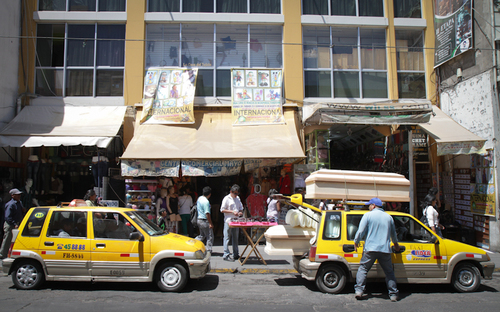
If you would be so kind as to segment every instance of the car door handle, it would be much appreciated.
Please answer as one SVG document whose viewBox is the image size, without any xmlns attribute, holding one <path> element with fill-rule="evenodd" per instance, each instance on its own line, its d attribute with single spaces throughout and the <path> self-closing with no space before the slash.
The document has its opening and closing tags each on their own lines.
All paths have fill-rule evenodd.
<svg viewBox="0 0 500 312">
<path fill-rule="evenodd" d="M 395 248 L 396 247 L 392 246 L 392 251 L 393 253 L 401 253 L 405 251 L 406 249 L 406 247 L 401 245 L 400 246 L 400 250 L 397 252 L 395 250 Z"/>
<path fill-rule="evenodd" d="M 48 246 L 54 246 L 54 242 L 49 242 L 47 241 L 43 243 L 45 244 L 43 245 Z"/>
<path fill-rule="evenodd" d="M 354 245 L 343 245 L 343 252 L 354 252 L 356 250 Z"/>
<path fill-rule="evenodd" d="M 106 244 L 104 243 L 96 243 L 96 247 L 99 248 L 107 247 L 106 246 Z"/>
</svg>

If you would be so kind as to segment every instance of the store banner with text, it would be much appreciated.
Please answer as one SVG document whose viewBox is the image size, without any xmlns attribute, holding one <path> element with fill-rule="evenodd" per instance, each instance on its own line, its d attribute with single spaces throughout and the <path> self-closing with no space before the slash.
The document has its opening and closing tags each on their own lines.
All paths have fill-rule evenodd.
<svg viewBox="0 0 500 312">
<path fill-rule="evenodd" d="M 468 50 L 473 48 L 473 39 L 472 0 L 434 0 L 435 2 L 435 54 L 435 67 Z"/>
<path fill-rule="evenodd" d="M 150 176 L 179 177 L 180 160 L 172 160 L 168 159 L 164 160 L 133 160 L 121 159 L 121 175 L 127 177 Z"/>
<path fill-rule="evenodd" d="M 492 151 L 488 151 L 488 154 L 484 155 L 471 155 L 471 182 L 470 186 L 471 198 L 471 210 L 473 214 L 496 216 L 495 193 L 495 171 Z"/>
<path fill-rule="evenodd" d="M 298 158 L 278 158 L 274 159 L 245 159 L 244 162 L 244 166 L 245 172 L 250 172 L 258 168 L 267 167 L 274 167 L 281 166 L 286 164 L 290 164 L 298 160 Z"/>
<path fill-rule="evenodd" d="M 271 69 L 240 68 L 231 70 L 232 111 L 234 126 L 249 125 L 284 124 L 285 120 L 283 115 L 282 104 L 282 69 Z"/>
<path fill-rule="evenodd" d="M 141 119 L 141 123 L 150 124 L 190 124 L 194 123 L 194 117 L 193 106 L 197 74 L 198 69 L 156 67 L 147 69 L 144 81 L 143 108 Z"/>
<path fill-rule="evenodd" d="M 183 160 L 181 166 L 182 172 L 182 176 L 197 176 L 214 177 L 229 176 L 238 175 L 241 170 L 242 160 Z"/>
</svg>

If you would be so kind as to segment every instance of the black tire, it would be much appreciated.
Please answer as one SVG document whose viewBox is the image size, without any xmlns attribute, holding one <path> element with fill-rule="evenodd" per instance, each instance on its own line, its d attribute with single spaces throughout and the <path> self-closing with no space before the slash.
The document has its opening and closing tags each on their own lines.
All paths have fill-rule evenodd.
<svg viewBox="0 0 500 312">
<path fill-rule="evenodd" d="M 322 292 L 336 294 L 342 291 L 346 284 L 346 276 L 344 270 L 337 265 L 331 264 L 330 265 L 326 265 L 321 268 L 316 277 L 316 285 Z"/>
<path fill-rule="evenodd" d="M 452 282 L 452 286 L 459 292 L 472 292 L 476 291 L 479 287 L 481 283 L 481 275 L 479 269 L 475 265 L 468 263 L 458 264 L 453 273 Z"/>
<path fill-rule="evenodd" d="M 44 272 L 41 266 L 38 262 L 30 260 L 22 260 L 17 263 L 14 266 L 11 274 L 13 282 L 16 288 L 26 290 L 38 289 L 42 285 L 45 280 Z"/>
<path fill-rule="evenodd" d="M 177 292 L 183 289 L 187 283 L 188 279 L 187 271 L 184 266 L 178 263 L 172 262 L 167 262 L 160 265 L 156 272 L 155 282 L 161 291 L 170 292 Z"/>
</svg>

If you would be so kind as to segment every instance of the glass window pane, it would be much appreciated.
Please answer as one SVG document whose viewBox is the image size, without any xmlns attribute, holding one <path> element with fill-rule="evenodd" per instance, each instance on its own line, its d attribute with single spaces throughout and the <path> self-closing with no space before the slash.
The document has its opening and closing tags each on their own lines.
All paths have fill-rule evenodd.
<svg viewBox="0 0 500 312">
<path fill-rule="evenodd" d="M 378 16 L 383 17 L 384 15 L 384 7 L 383 0 L 358 0 L 359 10 L 359 16 Z"/>
<path fill-rule="evenodd" d="M 423 44 L 424 42 L 423 31 L 396 30 L 397 64 L 398 70 L 402 70 L 425 71 L 424 64 Z"/>
<path fill-rule="evenodd" d="M 386 43 L 385 34 L 385 30 L 381 29 L 365 29 L 361 28 L 360 31 L 361 59 L 361 65 L 363 69 L 380 69 L 385 70 L 387 65 L 386 64 L 386 48 L 385 50 Z"/>
<path fill-rule="evenodd" d="M 213 70 L 207 69 L 201 69 L 199 70 L 198 71 L 198 75 L 196 83 L 196 89 L 195 96 L 213 96 Z"/>
<path fill-rule="evenodd" d="M 304 74 L 305 93 L 305 97 L 331 97 L 331 71 L 305 71 Z"/>
<path fill-rule="evenodd" d="M 35 93 L 44 96 L 63 96 L 63 70 L 47 69 L 36 69 Z"/>
<path fill-rule="evenodd" d="M 97 79 L 96 90 L 96 96 L 123 96 L 123 70 L 97 70 L 96 81 Z"/>
<path fill-rule="evenodd" d="M 216 67 L 225 66 L 243 66 L 246 61 L 248 50 L 248 28 L 247 24 L 241 25 L 222 25 L 218 24 L 216 27 Z"/>
<path fill-rule="evenodd" d="M 328 15 L 328 0 L 304 0 L 302 1 L 303 9 L 303 14 L 306 15 Z"/>
<path fill-rule="evenodd" d="M 38 9 L 41 11 L 66 11 L 66 0 L 39 0 L 39 5 Z"/>
<path fill-rule="evenodd" d="M 304 68 L 330 68 L 330 27 L 303 27 L 303 48 Z"/>
<path fill-rule="evenodd" d="M 368 73 L 364 72 L 366 73 L 362 73 L 363 85 L 363 98 L 387 98 L 388 93 L 387 80 L 387 73 L 380 73 L 372 72 Z"/>
<path fill-rule="evenodd" d="M 124 66 L 125 29 L 125 25 L 98 25 L 98 39 L 116 39 L 114 40 L 97 40 L 97 66 Z"/>
<path fill-rule="evenodd" d="M 358 28 L 339 28 L 333 27 L 332 30 L 333 59 L 333 69 L 359 69 L 358 62 Z"/>
<path fill-rule="evenodd" d="M 398 73 L 398 84 L 399 98 L 409 98 L 426 99 L 425 73 Z"/>
<path fill-rule="evenodd" d="M 350 0 L 331 0 L 331 15 L 352 16 L 356 16 L 356 1 Z"/>
<path fill-rule="evenodd" d="M 217 70 L 216 73 L 216 96 L 231 96 L 231 77 L 230 70 Z"/>
<path fill-rule="evenodd" d="M 421 0 L 395 0 L 394 3 L 394 13 L 395 17 L 408 18 L 421 18 Z"/>
<path fill-rule="evenodd" d="M 148 24 L 146 27 L 146 35 L 147 41 L 145 47 L 146 53 L 146 60 L 145 64 L 146 68 L 154 66 L 179 66 L 180 44 L 179 40 L 180 36 L 180 24 Z"/>
<path fill-rule="evenodd" d="M 69 0 L 69 11 L 96 11 L 96 0 Z"/>
<path fill-rule="evenodd" d="M 89 39 L 77 40 L 73 40 L 69 39 L 67 45 L 67 66 L 94 66 L 94 49 L 95 25 L 68 25 L 68 38 L 87 38 Z"/>
<path fill-rule="evenodd" d="M 213 0 L 183 0 L 182 2 L 183 8 L 183 12 L 214 12 L 214 5 Z"/>
<path fill-rule="evenodd" d="M 360 98 L 359 81 L 359 72 L 334 72 L 334 97 L 353 98 Z"/>
<path fill-rule="evenodd" d="M 250 67 L 282 68 L 282 26 L 264 26 L 250 25 Z"/>
<path fill-rule="evenodd" d="M 71 70 L 67 70 L 66 91 L 66 96 L 93 96 L 93 69 L 85 70 L 81 70 L 73 69 Z"/>
<path fill-rule="evenodd" d="M 281 1 L 279 0 L 250 0 L 250 13 L 263 13 L 276 14 L 280 14 L 281 12 Z"/>
<path fill-rule="evenodd" d="M 180 10 L 180 1 L 178 0 L 149 0 L 149 3 L 148 12 L 179 12 Z"/>
<path fill-rule="evenodd" d="M 64 40 L 65 26 L 62 24 L 51 25 L 53 24 L 38 24 L 37 27 L 37 58 L 36 66 L 47 66 L 49 67 L 64 66 Z"/>
<path fill-rule="evenodd" d="M 100 0 L 99 3 L 99 11 L 106 11 L 125 12 L 126 0 Z"/>
<path fill-rule="evenodd" d="M 247 0 L 217 0 L 217 12 L 226 13 L 246 13 L 247 11 Z"/>
<path fill-rule="evenodd" d="M 213 24 L 182 24 L 182 43 L 181 47 L 182 53 L 182 59 L 181 66 L 193 66 L 189 64 L 201 64 L 201 67 L 208 66 L 214 66 L 214 56 L 213 52 L 214 40 L 214 28 Z"/>
</svg>

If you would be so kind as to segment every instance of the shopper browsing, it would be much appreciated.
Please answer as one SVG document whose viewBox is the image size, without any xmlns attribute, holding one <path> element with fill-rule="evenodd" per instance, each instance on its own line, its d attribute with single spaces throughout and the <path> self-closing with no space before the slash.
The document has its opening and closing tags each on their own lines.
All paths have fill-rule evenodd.
<svg viewBox="0 0 500 312">
<path fill-rule="evenodd" d="M 223 200 L 221 206 L 220 210 L 224 215 L 223 243 L 224 252 L 223 253 L 223 260 L 229 261 L 233 261 L 239 259 L 238 241 L 239 237 L 239 228 L 229 228 L 229 223 L 233 217 L 237 217 L 242 216 L 243 206 L 239 197 L 240 186 L 234 184 L 230 190 L 230 194 L 226 195 Z M 232 239 L 233 254 L 229 253 L 229 240 Z"/>
</svg>

